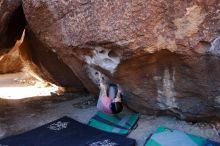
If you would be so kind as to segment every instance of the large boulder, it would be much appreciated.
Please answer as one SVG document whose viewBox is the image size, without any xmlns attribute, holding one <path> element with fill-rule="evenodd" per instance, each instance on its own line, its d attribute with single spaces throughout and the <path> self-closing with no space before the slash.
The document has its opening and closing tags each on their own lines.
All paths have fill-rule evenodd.
<svg viewBox="0 0 220 146">
<path fill-rule="evenodd" d="M 173 1 L 167 0 L 110 0 L 112 1 L 102 0 L 98 1 L 92 0 L 23 0 L 23 5 L 24 11 L 29 27 L 39 42 L 57 55 L 73 72 L 90 92 L 97 93 L 98 91 L 96 72 L 99 71 L 103 73 L 107 81 L 121 84 L 126 94 L 126 100 L 131 107 L 138 111 L 151 114 L 168 113 L 187 120 L 209 119 L 212 117 L 220 119 L 220 46 L 220 0 L 211 0 L 207 1 L 197 0 L 186 1 L 180 0 Z"/>
</svg>

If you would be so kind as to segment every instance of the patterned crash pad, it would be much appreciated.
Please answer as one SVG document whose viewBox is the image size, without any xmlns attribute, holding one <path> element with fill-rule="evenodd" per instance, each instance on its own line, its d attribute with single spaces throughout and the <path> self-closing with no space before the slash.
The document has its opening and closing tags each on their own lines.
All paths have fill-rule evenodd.
<svg viewBox="0 0 220 146">
<path fill-rule="evenodd" d="M 197 136 L 191 134 L 185 133 L 181 131 L 170 129 L 164 126 L 160 126 L 160 127 L 156 129 L 155 133 L 149 138 L 144 146 L 220 146 L 220 144 L 216 142 L 210 140 Z"/>
<path fill-rule="evenodd" d="M 0 140 L 0 146 L 117 146 L 121 145 L 128 146 L 135 146 L 135 140 L 128 138 L 124 137 L 126 136 L 110 133 L 108 133 L 78 122 L 68 117 L 64 117 L 57 120 L 30 131 L 19 135 L 10 137 Z"/>
<path fill-rule="evenodd" d="M 111 115 L 109 115 L 104 113 L 100 111 L 99 111 L 89 120 L 88 125 L 89 125 L 95 128 L 105 131 L 115 133 L 122 134 L 126 135 L 130 133 L 130 132 L 135 126 L 136 125 L 139 118 L 139 114 L 119 113 L 121 114 Z"/>
</svg>

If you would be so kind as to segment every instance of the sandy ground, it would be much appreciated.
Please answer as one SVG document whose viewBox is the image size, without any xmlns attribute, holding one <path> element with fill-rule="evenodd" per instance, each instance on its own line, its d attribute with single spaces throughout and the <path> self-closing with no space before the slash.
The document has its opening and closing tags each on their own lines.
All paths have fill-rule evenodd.
<svg viewBox="0 0 220 146">
<path fill-rule="evenodd" d="M 26 97 L 39 96 L 49 96 L 51 92 L 54 92 L 58 90 L 58 87 L 54 85 L 48 86 L 50 84 L 43 83 L 39 81 L 36 80 L 27 74 L 20 72 L 20 73 L 4 75 L 0 75 L 0 97 L 6 99 L 18 99 Z"/>
<path fill-rule="evenodd" d="M 32 129 L 57 119 L 63 116 L 68 116 L 74 119 L 83 123 L 87 123 L 88 121 L 97 111 L 95 105 L 96 103 L 95 98 L 89 95 L 77 94 L 68 94 L 61 96 L 56 96 L 36 97 L 21 99 L 0 99 L 0 139 L 11 135 L 15 135 Z M 137 140 L 137 146 L 142 146 L 145 140 L 158 126 L 162 124 L 169 127 L 169 128 L 173 128 L 211 139 L 220 142 L 220 139 L 218 135 L 218 131 L 213 124 L 209 123 L 197 123 L 195 124 L 183 121 L 177 120 L 176 118 L 164 116 L 165 117 L 156 117 L 144 115 L 141 115 L 140 119 L 138 122 L 138 126 L 135 130 L 130 133 L 129 137 L 133 138 Z M 12 86 L 14 83 L 17 85 L 21 84 L 21 86 L 30 85 L 30 83 L 22 82 L 17 81 L 24 78 L 22 74 L 13 74 L 6 76 L 0 76 L 0 87 L 7 87 L 6 85 Z"/>
</svg>

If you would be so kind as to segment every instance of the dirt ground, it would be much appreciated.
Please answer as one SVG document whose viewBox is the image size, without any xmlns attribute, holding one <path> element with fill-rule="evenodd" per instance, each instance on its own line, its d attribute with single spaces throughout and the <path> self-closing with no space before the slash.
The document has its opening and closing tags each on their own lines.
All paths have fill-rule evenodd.
<svg viewBox="0 0 220 146">
<path fill-rule="evenodd" d="M 57 96 L 56 95 L 43 97 L 41 96 L 29 98 L 19 99 L 10 99 L 10 95 L 8 99 L 0 99 L 0 139 L 11 135 L 15 135 L 32 129 L 57 119 L 63 116 L 68 116 L 74 119 L 83 123 L 87 123 L 90 118 L 95 114 L 97 110 L 95 106 L 97 100 L 93 96 L 86 94 L 66 94 Z M 158 117 L 143 115 L 142 114 L 138 122 L 138 127 L 130 133 L 128 137 L 133 138 L 137 140 L 137 146 L 142 146 L 146 138 L 161 124 L 166 126 L 204 137 L 208 138 L 212 140 L 220 142 L 220 138 L 218 134 L 218 131 L 215 125 L 210 123 L 192 123 L 179 120 L 173 117 L 164 116 Z M 25 86 L 34 85 L 33 81 L 30 83 L 25 82 L 24 79 L 27 78 L 24 74 L 13 74 L 5 76 L 0 76 L 0 91 L 2 87 L 6 87 L 13 86 L 13 84 L 17 86 Z M 39 96 L 42 90 L 40 86 L 36 86 L 39 90 Z M 23 89 L 22 92 L 26 92 Z"/>
</svg>

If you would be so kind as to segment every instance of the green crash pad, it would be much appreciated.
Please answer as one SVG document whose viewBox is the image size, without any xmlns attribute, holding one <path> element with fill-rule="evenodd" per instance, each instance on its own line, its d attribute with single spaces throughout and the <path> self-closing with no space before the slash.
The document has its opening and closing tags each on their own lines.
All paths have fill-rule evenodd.
<svg viewBox="0 0 220 146">
<path fill-rule="evenodd" d="M 143 146 L 220 146 L 220 144 L 216 142 L 197 136 L 180 131 L 172 129 L 170 129 L 164 126 L 161 126 L 156 129 L 156 130 L 150 137 L 146 142 L 147 143 Z"/>
<path fill-rule="evenodd" d="M 135 126 L 136 125 L 139 118 L 139 114 L 123 113 L 125 112 L 114 115 L 109 115 L 104 113 L 100 111 L 99 111 L 89 120 L 88 125 L 89 125 L 93 127 L 104 131 L 121 134 L 126 135 L 130 133 L 130 132 Z"/>
</svg>

